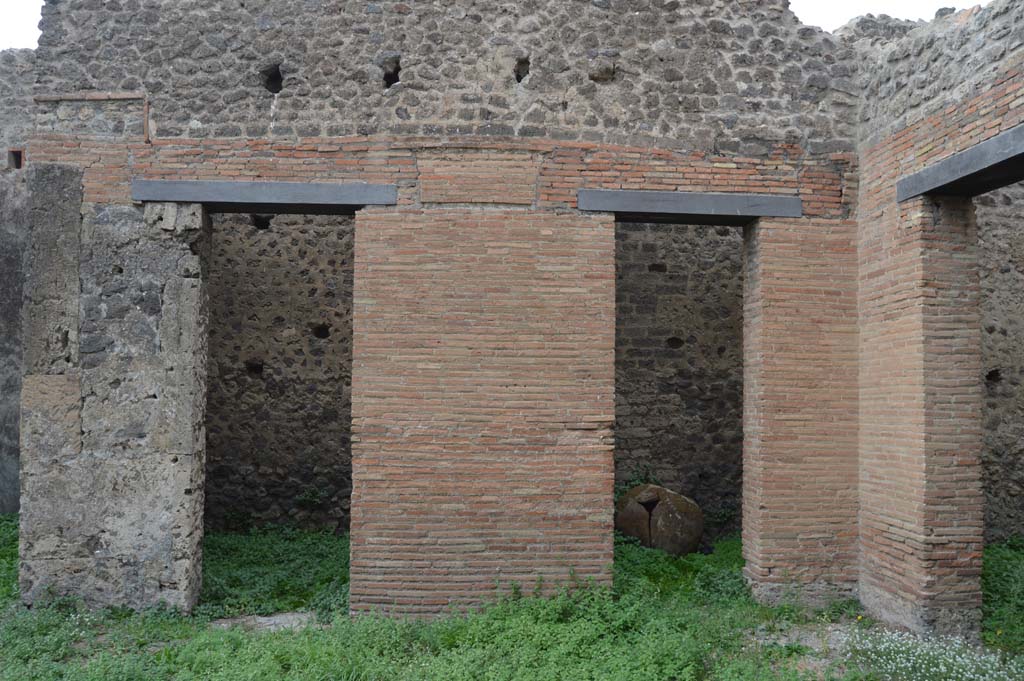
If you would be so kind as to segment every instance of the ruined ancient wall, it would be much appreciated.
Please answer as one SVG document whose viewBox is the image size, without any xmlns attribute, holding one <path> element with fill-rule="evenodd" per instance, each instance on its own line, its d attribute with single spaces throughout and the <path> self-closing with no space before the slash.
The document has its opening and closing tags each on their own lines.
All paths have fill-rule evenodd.
<svg viewBox="0 0 1024 681">
<path fill-rule="evenodd" d="M 876 41 L 873 47 L 867 48 L 864 41 L 856 44 L 865 60 L 861 73 L 861 103 L 859 107 L 859 126 L 862 143 L 873 143 L 901 128 L 917 122 L 953 104 L 971 99 L 982 86 L 995 84 L 1007 67 L 1018 61 L 1024 48 L 1019 29 L 1024 8 L 1014 0 L 994 0 L 983 8 L 943 16 L 928 24 L 907 30 L 906 22 L 895 22 L 898 28 L 893 28 L 890 22 L 880 22 L 876 29 L 895 36 L 904 35 L 898 39 Z M 931 150 L 935 156 L 946 156 L 954 150 L 947 147 Z M 958 142 L 961 146 L 972 137 L 976 138 L 984 131 L 975 131 Z"/>
<path fill-rule="evenodd" d="M 746 505 L 754 522 L 746 546 L 749 575 L 780 593 L 795 579 L 810 589 L 848 593 L 852 584 L 855 434 L 848 406 L 853 387 L 851 206 L 854 199 L 852 50 L 798 21 L 778 2 L 676 2 L 376 3 L 353 9 L 350 3 L 186 1 L 153 8 L 74 0 L 45 5 L 39 91 L 80 100 L 43 103 L 30 153 L 41 165 L 62 164 L 80 170 L 87 216 L 130 211 L 130 178 L 396 183 L 399 206 L 358 214 L 366 240 L 357 240 L 353 354 L 353 608 L 428 613 L 481 600 L 497 579 L 554 585 L 574 569 L 603 581 L 609 579 L 614 369 L 614 222 L 610 215 L 579 215 L 576 191 L 583 187 L 800 194 L 806 217 L 770 222 L 755 240 L 747 320 L 752 361 L 746 385 L 753 494 Z M 161 580 L 187 605 L 196 555 L 187 551 L 188 523 L 139 520 L 181 559 L 184 579 Z M 99 438 L 148 437 L 147 423 L 120 436 L 119 423 L 100 408 L 82 416 Z M 143 139 L 144 100 L 98 101 L 96 91 L 146 91 L 152 140 Z M 23 536 L 32 547 L 63 518 L 35 515 L 24 520 Z M 114 325 L 113 352 L 82 372 L 127 360 L 118 343 L 135 330 Z M 83 320 L 91 351 L 82 361 L 109 350 Z M 116 454 L 94 474 L 103 479 L 124 464 Z M 173 393 L 189 415 L 200 392 Z M 38 560 L 22 574 L 40 585 Z M 794 483 L 796 473 L 814 472 L 813 485 Z M 118 533 L 104 517 L 93 533 Z M 148 499 L 171 489 L 139 486 Z M 801 305 L 786 305 L 792 289 L 802 292 Z M 800 419 L 779 418 L 785 409 L 798 409 Z M 41 500 L 47 480 L 32 481 Z M 56 554 L 57 567 L 74 561 Z"/>
<path fill-rule="evenodd" d="M 873 16 L 861 17 L 836 32 L 837 36 L 857 46 L 877 68 L 864 69 L 868 89 L 863 108 L 863 129 L 868 139 L 883 131 L 885 120 L 910 119 L 933 112 L 939 107 L 969 95 L 976 82 L 992 74 L 992 65 L 1004 58 L 1012 62 L 1021 49 L 1019 14 L 1008 2 L 994 3 L 978 16 L 941 11 L 932 25 Z M 1017 330 L 1017 321 L 1024 296 L 1024 283 L 1013 255 L 1024 218 L 1024 201 L 1019 187 L 995 191 L 975 200 L 981 285 L 982 326 L 981 347 L 985 388 L 984 415 L 983 483 L 986 509 L 985 528 L 987 541 L 1020 534 L 1024 525 L 1024 453 L 1019 449 L 1017 435 L 1024 424 L 1024 415 L 1017 403 L 1019 367 L 1024 354 L 1024 337 Z M 928 69 L 918 68 L 917 63 L 930 63 Z M 908 40 L 900 40 L 913 30 Z"/>
<path fill-rule="evenodd" d="M 1021 101 L 1024 5 L 1013 0 L 997 0 L 983 9 L 951 16 L 912 31 L 893 43 L 866 50 L 861 119 L 861 199 L 859 209 L 860 418 L 861 600 L 877 615 L 912 628 L 957 632 L 974 631 L 980 616 L 979 573 L 984 530 L 982 478 L 982 339 L 977 226 L 969 199 L 922 197 L 896 202 L 896 180 L 1021 123 L 1024 117 Z"/>
<path fill-rule="evenodd" d="M 191 0 L 148 6 L 68 0 L 44 6 L 39 53 L 39 91 L 60 93 L 89 90 L 147 91 L 151 97 L 153 133 L 161 137 L 257 137 L 334 136 L 372 133 L 517 135 L 626 142 L 657 138 L 662 146 L 751 154 L 767 154 L 773 142 L 806 142 L 809 151 L 848 149 L 853 138 L 852 52 L 822 31 L 801 26 L 782 0 L 676 2 L 633 0 L 416 3 L 390 0 L 356 5 L 340 0 L 251 2 Z M 66 130 L 91 125 L 83 119 L 73 122 L 42 115 L 43 127 Z M 96 116 L 97 125 L 109 126 L 113 116 Z"/>
<path fill-rule="evenodd" d="M 0 50 L 0 124 L 0 513 L 16 511 L 18 507 L 19 419 L 22 344 L 21 329 L 22 258 L 29 231 L 27 216 L 27 193 L 24 170 L 15 167 L 18 160 L 13 154 L 24 149 L 31 123 L 31 91 L 33 80 L 34 53 L 30 50 Z"/>
<path fill-rule="evenodd" d="M 701 505 L 711 534 L 739 530 L 742 465 L 742 367 L 743 243 L 741 229 L 724 227 L 618 223 L 616 231 L 616 480 L 621 484 L 638 475 L 652 474 L 657 481 L 696 500 Z"/>
<path fill-rule="evenodd" d="M 346 522 L 351 490 L 350 426 L 352 229 L 351 219 L 304 216 L 259 216 L 214 215 L 210 288 L 212 313 L 207 431 L 207 527 L 234 527 L 263 522 L 335 525 Z M 620 223 L 617 227 L 616 412 L 616 478 L 621 483 L 650 472 L 665 485 L 694 497 L 703 507 L 713 531 L 738 531 L 742 457 L 742 237 L 735 228 Z"/>
<path fill-rule="evenodd" d="M 353 220 L 349 217 L 215 215 L 212 220 L 210 363 L 208 384 L 207 433 L 208 437 L 206 518 L 208 527 L 235 527 L 267 522 L 284 522 L 305 525 L 347 526 L 351 491 L 351 332 Z"/>
<path fill-rule="evenodd" d="M 79 595 L 90 604 L 120 603 L 137 608 L 164 602 L 187 610 L 198 598 L 205 440 L 206 299 L 202 271 L 208 244 L 201 205 L 162 204 L 112 206 L 83 203 L 82 171 L 71 166 L 31 165 L 29 172 L 32 237 L 26 256 L 25 335 L 33 341 L 25 347 L 21 430 L 22 482 L 20 548 L 20 593 L 28 602 L 52 590 Z"/>
<path fill-rule="evenodd" d="M 285 138 L 373 133 L 571 139 L 626 142 L 748 156 L 779 153 L 781 165 L 806 153 L 852 149 L 852 51 L 823 32 L 801 26 L 781 2 L 689 3 L 642 1 L 484 3 L 464 0 L 455 4 L 384 2 L 355 7 L 341 1 L 248 3 L 231 0 L 164 3 L 157 9 L 73 1 L 45 5 L 40 46 L 39 93 L 66 94 L 82 91 L 147 92 L 153 138 L 183 142 L 180 157 L 140 151 L 41 149 L 43 160 L 73 156 L 86 167 L 86 190 L 98 201 L 119 201 L 110 178 L 125 186 L 130 176 L 119 168 L 133 162 L 133 173 L 175 178 L 220 176 L 234 151 L 192 155 L 188 139 Z M 241 305 L 213 317 L 240 323 L 245 334 L 213 328 L 213 371 L 210 422 L 210 518 L 216 525 L 228 519 L 217 514 L 233 499 L 253 518 L 315 520 L 344 511 L 344 476 L 318 487 L 310 483 L 314 471 L 322 472 L 329 442 L 344 439 L 340 431 L 308 436 L 298 455 L 276 437 L 318 416 L 293 390 L 304 379 L 322 401 L 324 381 L 344 369 L 332 366 L 321 373 L 294 365 L 272 380 L 239 373 L 247 352 L 292 352 L 292 341 L 266 335 L 265 320 L 240 322 Z M 675 387 L 661 383 L 651 393 L 643 376 L 633 381 L 639 402 L 660 402 L 654 436 L 637 436 L 646 426 L 635 424 L 619 444 L 622 461 L 657 459 L 666 481 L 688 486 L 708 479 L 735 504 L 737 442 L 736 428 L 723 425 L 736 415 L 738 374 L 732 376 L 727 396 L 701 398 L 702 416 L 668 416 L 664 407 Z M 142 132 L 142 100 L 47 102 L 38 107 L 39 134 L 138 138 Z M 272 158 L 265 149 L 245 156 L 256 167 L 228 169 L 223 178 L 300 178 L 307 169 L 324 178 L 378 179 L 354 167 L 311 168 L 312 160 Z M 453 177 L 467 188 L 477 179 L 472 160 L 457 169 L 442 151 L 418 156 L 425 202 L 439 200 L 431 188 Z M 271 396 L 288 403 L 280 415 L 257 421 L 238 410 L 242 403 L 265 415 Z M 262 301 L 265 281 L 249 279 L 213 305 L 245 292 Z M 511 155 L 504 173 L 529 172 L 537 156 Z M 721 430 L 697 447 L 699 424 L 722 422 Z M 696 188 L 716 183 L 708 174 L 693 178 Z M 702 456 L 710 465 L 695 473 L 691 465 Z M 297 508 L 293 501 L 325 503 L 323 507 Z M 690 440 L 684 453 L 674 452 L 679 437 Z M 672 348 L 666 365 L 686 360 Z M 729 353 L 714 360 L 720 374 Z M 244 452 L 263 458 L 246 465 Z M 685 476 L 667 472 L 691 467 Z"/>
</svg>

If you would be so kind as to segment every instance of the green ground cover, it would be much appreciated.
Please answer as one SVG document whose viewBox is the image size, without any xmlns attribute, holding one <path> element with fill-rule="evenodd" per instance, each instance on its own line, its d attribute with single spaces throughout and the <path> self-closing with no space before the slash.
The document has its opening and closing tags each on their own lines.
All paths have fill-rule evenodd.
<svg viewBox="0 0 1024 681">
<path fill-rule="evenodd" d="M 16 517 L 0 515 L 0 680 L 127 681 L 161 679 L 333 681 L 430 679 L 447 680 L 643 680 L 838 679 L 1024 678 L 1024 665 L 996 654 L 987 656 L 945 641 L 933 649 L 912 639 L 887 639 L 849 601 L 815 613 L 792 605 L 768 609 L 753 601 L 741 575 L 740 541 L 732 539 L 717 543 L 714 553 L 677 559 L 623 540 L 617 541 L 614 588 L 607 589 L 581 583 L 549 599 L 502 588 L 495 604 L 478 613 L 454 614 L 428 623 L 372 617 L 347 618 L 347 538 L 328 533 L 269 527 L 243 534 L 210 534 L 205 543 L 203 602 L 190 618 L 162 609 L 138 613 L 114 609 L 92 613 L 70 599 L 56 599 L 28 610 L 16 602 Z M 986 554 L 985 640 L 992 646 L 1020 653 L 1024 634 L 1024 542 L 992 546 Z M 299 610 L 316 611 L 318 624 L 297 631 L 256 632 L 210 626 L 212 618 Z M 951 669 L 944 656 L 960 660 L 966 670 L 960 677 L 902 674 L 904 658 L 914 661 L 926 653 L 939 669 Z M 850 631 L 852 656 L 828 649 L 827 633 L 838 628 Z M 823 645 L 806 645 L 820 635 Z"/>
</svg>

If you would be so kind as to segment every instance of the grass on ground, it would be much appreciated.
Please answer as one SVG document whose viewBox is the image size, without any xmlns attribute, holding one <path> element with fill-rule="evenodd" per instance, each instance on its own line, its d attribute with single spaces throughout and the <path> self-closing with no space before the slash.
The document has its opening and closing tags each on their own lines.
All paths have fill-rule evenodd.
<svg viewBox="0 0 1024 681">
<path fill-rule="evenodd" d="M 347 539 L 326 533 L 269 527 L 246 534 L 210 534 L 205 545 L 203 603 L 192 618 L 161 609 L 138 613 L 116 609 L 93 613 L 64 598 L 29 610 L 16 603 L 16 518 L 0 516 L 0 680 L 128 681 L 161 679 L 333 681 L 429 679 L 658 681 L 837 678 L 852 680 L 900 678 L 850 664 L 847 669 L 823 663 L 808 671 L 809 649 L 797 643 L 770 643 L 776 635 L 795 628 L 822 626 L 837 620 L 857 623 L 856 606 L 846 602 L 816 613 L 792 606 L 767 609 L 753 601 L 743 580 L 739 540 L 720 541 L 713 554 L 673 558 L 626 541 L 617 541 L 614 588 L 580 585 L 547 599 L 506 590 L 498 602 L 482 611 L 422 623 L 371 617 L 347 618 Z M 1024 620 L 1024 594 L 1021 589 L 1024 548 L 1010 543 L 1003 553 L 986 553 L 986 588 L 996 589 L 1000 603 L 986 602 L 986 638 L 1000 630 L 996 643 L 1018 651 Z M 266 614 L 283 610 L 314 610 L 331 625 L 271 634 L 210 627 L 210 618 L 227 615 Z"/>
</svg>

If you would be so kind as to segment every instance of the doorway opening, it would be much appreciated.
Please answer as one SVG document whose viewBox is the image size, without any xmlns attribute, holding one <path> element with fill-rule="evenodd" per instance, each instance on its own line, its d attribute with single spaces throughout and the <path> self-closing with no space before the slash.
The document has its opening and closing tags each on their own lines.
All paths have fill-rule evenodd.
<svg viewBox="0 0 1024 681">
<path fill-rule="evenodd" d="M 1004 541 L 1019 534 L 1024 522 L 1024 183 L 1019 183 L 975 197 L 974 201 L 979 243 L 979 267 L 981 290 L 981 337 L 983 396 L 982 415 L 983 430 L 982 463 L 982 481 L 985 498 L 985 538 L 987 543 Z"/>
<path fill-rule="evenodd" d="M 694 500 L 703 510 L 705 543 L 740 530 L 743 444 L 743 229 L 732 226 L 685 225 L 618 221 L 616 225 L 616 332 L 615 377 L 616 386 L 615 463 L 617 489 L 622 490 L 641 482 L 653 482 Z"/>
<path fill-rule="evenodd" d="M 352 300 L 354 216 L 348 215 L 211 214 L 211 247 L 209 285 L 210 313 L 205 527 L 212 530 L 241 530 L 268 524 L 343 530 L 348 528 L 351 488 L 351 420 Z"/>
</svg>

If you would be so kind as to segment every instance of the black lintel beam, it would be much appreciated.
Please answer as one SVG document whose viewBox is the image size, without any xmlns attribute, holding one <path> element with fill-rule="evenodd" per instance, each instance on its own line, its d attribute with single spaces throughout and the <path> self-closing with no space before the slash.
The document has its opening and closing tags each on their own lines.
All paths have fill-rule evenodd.
<svg viewBox="0 0 1024 681">
<path fill-rule="evenodd" d="M 982 194 L 1024 180 L 1024 123 L 965 150 L 952 155 L 897 181 L 897 200 L 901 201 L 927 194 L 968 197 Z"/>
<path fill-rule="evenodd" d="M 579 210 L 615 213 L 618 219 L 639 221 L 736 225 L 743 225 L 763 217 L 801 217 L 803 213 L 802 200 L 795 196 L 736 193 L 714 193 L 638 190 L 580 189 L 576 198 Z"/>
<path fill-rule="evenodd" d="M 279 182 L 154 180 L 132 179 L 132 199 L 137 202 L 201 203 L 214 212 L 317 213 L 345 213 L 366 205 L 396 205 L 398 188 L 394 185 L 381 185 L 361 183 L 344 183 L 340 184 Z"/>
</svg>

